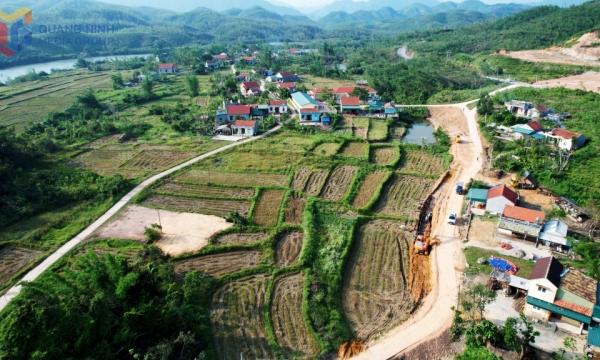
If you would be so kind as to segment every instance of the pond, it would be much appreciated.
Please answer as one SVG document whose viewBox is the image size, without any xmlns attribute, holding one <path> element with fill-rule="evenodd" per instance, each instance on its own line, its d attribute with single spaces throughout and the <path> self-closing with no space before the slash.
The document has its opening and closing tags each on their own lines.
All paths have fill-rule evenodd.
<svg viewBox="0 0 600 360">
<path fill-rule="evenodd" d="M 419 122 L 417 123 L 413 123 L 411 127 L 407 131 L 407 132 L 402 141 L 403 142 L 413 144 L 422 145 L 424 139 L 427 144 L 432 144 L 437 142 L 433 134 L 435 130 L 434 126 L 428 122 Z"/>
</svg>

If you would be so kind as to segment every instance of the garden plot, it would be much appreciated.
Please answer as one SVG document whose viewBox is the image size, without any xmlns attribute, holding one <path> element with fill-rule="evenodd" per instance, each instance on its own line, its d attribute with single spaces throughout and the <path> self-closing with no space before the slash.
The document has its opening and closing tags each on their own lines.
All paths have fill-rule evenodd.
<svg viewBox="0 0 600 360">
<path fill-rule="evenodd" d="M 263 253 L 259 251 L 235 251 L 237 252 L 222 253 L 191 258 L 175 262 L 175 272 L 179 277 L 183 277 L 187 272 L 196 271 L 205 274 L 211 277 L 217 277 L 236 272 L 248 268 L 255 267 L 263 257 Z"/>
<path fill-rule="evenodd" d="M 269 227 L 273 227 L 277 225 L 280 206 L 284 196 L 284 190 L 263 190 L 255 206 L 253 217 L 253 222 L 260 226 Z"/>
<path fill-rule="evenodd" d="M 352 206 L 357 208 L 361 208 L 365 206 L 370 202 L 374 195 L 379 185 L 387 172 L 381 171 L 375 171 L 368 174 L 363 181 L 358 190 L 358 192 L 352 202 Z"/>
<path fill-rule="evenodd" d="M 312 172 L 312 169 L 304 167 L 297 167 L 295 170 L 291 185 L 292 190 L 302 190 L 304 189 L 309 178 Z"/>
<path fill-rule="evenodd" d="M 386 139 L 388 135 L 388 128 L 386 123 L 384 120 L 380 120 L 370 119 L 369 128 L 367 137 L 369 141 L 381 141 Z"/>
<path fill-rule="evenodd" d="M 324 156 L 329 156 L 333 155 L 337 153 L 342 144 L 340 143 L 322 143 L 315 148 L 313 152 L 314 154 Z"/>
<path fill-rule="evenodd" d="M 371 149 L 371 162 L 375 163 L 382 166 L 390 165 L 394 163 L 397 159 L 398 155 L 396 148 L 390 147 L 376 147 Z"/>
<path fill-rule="evenodd" d="M 367 149 L 367 145 L 366 143 L 354 142 L 347 142 L 341 150 L 341 155 L 344 156 L 365 157 L 366 155 Z"/>
<path fill-rule="evenodd" d="M 113 135 L 109 135 L 93 141 L 87 144 L 82 146 L 82 148 L 94 148 L 94 149 L 102 147 L 108 144 L 114 143 L 118 141 L 123 135 L 124 134 L 117 134 Z"/>
<path fill-rule="evenodd" d="M 134 170 L 112 169 L 94 169 L 94 171 L 100 175 L 105 176 L 113 176 L 117 174 L 129 179 L 136 178 L 142 176 L 146 174 L 146 171 L 140 170 Z"/>
<path fill-rule="evenodd" d="M 278 277 L 276 280 L 275 279 L 270 307 L 271 319 L 276 340 L 286 358 L 313 359 L 319 352 L 319 346 L 311 334 L 302 314 L 303 275 L 300 273 Z"/>
<path fill-rule="evenodd" d="M 342 299 L 344 312 L 355 335 L 359 339 L 369 340 L 373 335 L 378 335 L 400 324 L 411 316 L 420 304 L 411 297 L 409 286 L 409 272 L 411 233 L 402 230 L 400 222 L 388 220 L 373 220 L 361 226 L 357 233 L 345 273 Z"/>
<path fill-rule="evenodd" d="M 352 120 L 353 130 L 353 132 L 354 136 L 358 137 L 364 140 L 368 139 L 367 138 L 367 133 L 369 130 L 369 119 L 367 118 L 361 118 L 357 117 Z"/>
<path fill-rule="evenodd" d="M 30 249 L 17 247 L 2 247 L 0 250 L 0 285 L 1 285 L 12 279 L 10 278 L 32 263 L 38 258 L 44 254 L 44 251 Z"/>
<path fill-rule="evenodd" d="M 255 196 L 256 190 L 252 189 L 227 188 L 221 187 L 214 187 L 197 184 L 189 184 L 174 182 L 167 182 L 160 186 L 153 191 L 156 193 L 186 195 L 204 197 L 211 197 L 231 199 L 251 199 Z"/>
<path fill-rule="evenodd" d="M 251 201 L 237 200 L 223 200 L 193 198 L 165 195 L 152 195 L 143 201 L 143 205 L 159 208 L 163 208 L 176 211 L 196 213 L 211 215 L 224 216 L 229 215 L 232 211 L 236 211 L 242 216 L 247 216 L 251 206 Z"/>
<path fill-rule="evenodd" d="M 302 217 L 303 207 L 306 202 L 305 198 L 299 195 L 295 194 L 291 194 L 288 198 L 285 205 L 284 214 L 284 222 L 291 224 L 302 224 Z"/>
<path fill-rule="evenodd" d="M 101 238 L 111 238 L 128 239 L 140 241 L 145 241 L 144 228 L 156 223 L 162 226 L 162 237 L 154 244 L 166 253 L 175 256 L 185 253 L 198 251 L 208 244 L 208 239 L 214 234 L 234 225 L 226 222 L 222 218 L 215 216 L 167 211 L 147 208 L 134 205 L 130 205 L 101 229 L 97 235 Z"/>
<path fill-rule="evenodd" d="M 355 166 L 337 166 L 331 173 L 320 196 L 323 200 L 338 201 L 343 199 L 354 179 L 357 169 Z"/>
<path fill-rule="evenodd" d="M 285 187 L 290 176 L 286 175 L 257 173 L 238 173 L 206 171 L 206 170 L 191 169 L 175 177 L 175 180 L 177 180 L 200 183 L 208 183 L 210 178 L 210 183 L 225 185 L 232 185 L 253 187 L 254 186 L 274 186 Z"/>
<path fill-rule="evenodd" d="M 273 150 L 291 152 L 302 153 L 308 150 L 313 145 L 314 141 L 312 138 L 293 136 L 293 133 L 285 132 L 259 141 L 254 142 L 249 145 L 253 151 L 257 152 L 263 150 Z"/>
<path fill-rule="evenodd" d="M 276 252 L 275 259 L 277 265 L 283 267 L 296 265 L 302 246 L 304 236 L 302 231 L 291 231 L 283 234 L 278 242 L 276 246 Z"/>
<path fill-rule="evenodd" d="M 409 151 L 405 152 L 403 151 L 402 157 L 398 171 L 408 173 L 440 175 L 445 169 L 445 160 L 442 158 L 433 156 L 421 151 Z"/>
<path fill-rule="evenodd" d="M 328 174 L 329 174 L 329 170 L 321 170 L 311 173 L 304 189 L 305 193 L 310 196 L 316 196 L 320 193 Z"/>
<path fill-rule="evenodd" d="M 426 196 L 432 189 L 437 180 L 436 179 L 424 178 L 395 174 L 387 181 L 382 190 L 380 198 L 376 205 L 375 210 L 380 213 L 414 219 L 418 218 L 420 204 L 424 201 Z"/>
<path fill-rule="evenodd" d="M 261 232 L 239 233 L 230 233 L 217 236 L 214 240 L 214 245 L 241 245 L 250 244 L 262 241 L 267 239 L 270 235 L 268 232 L 265 231 Z"/>
<path fill-rule="evenodd" d="M 267 304 L 266 291 L 269 281 L 269 277 L 265 275 L 256 275 L 239 279 L 226 284 L 217 290 L 213 296 L 209 312 L 215 347 L 218 359 L 239 359 L 242 353 L 244 359 L 275 359 L 276 357 L 272 350 L 266 331 L 266 321 L 264 308 Z"/>
<path fill-rule="evenodd" d="M 75 160 L 82 160 L 88 162 L 115 161 L 122 161 L 130 159 L 138 153 L 133 150 L 103 150 L 93 150 L 82 154 L 76 157 Z"/>
<path fill-rule="evenodd" d="M 198 153 L 193 152 L 171 151 L 143 151 L 120 167 L 124 168 L 133 169 L 153 170 L 153 171 L 170 167 L 181 162 L 186 159 L 192 157 Z"/>
</svg>

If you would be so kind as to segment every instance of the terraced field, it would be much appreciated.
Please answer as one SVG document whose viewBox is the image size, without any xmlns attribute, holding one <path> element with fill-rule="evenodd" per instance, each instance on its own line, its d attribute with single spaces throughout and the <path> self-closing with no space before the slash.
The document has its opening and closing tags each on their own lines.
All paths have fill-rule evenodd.
<svg viewBox="0 0 600 360">
<path fill-rule="evenodd" d="M 251 201 L 237 200 L 223 200 L 193 198 L 165 195 L 152 195 L 142 202 L 143 205 L 177 211 L 222 216 L 228 215 L 233 211 L 238 211 L 240 215 L 247 216 L 251 206 Z"/>
<path fill-rule="evenodd" d="M 276 340 L 286 358 L 303 359 L 313 359 L 319 352 L 319 346 L 311 334 L 307 325 L 302 316 L 302 309 L 303 277 L 301 273 L 296 273 L 279 277 L 275 279 L 270 308 L 271 319 Z"/>
<path fill-rule="evenodd" d="M 408 173 L 427 174 L 440 175 L 445 169 L 445 160 L 439 157 L 433 156 L 421 151 L 409 151 L 405 152 L 403 151 L 398 171 Z"/>
<path fill-rule="evenodd" d="M 324 156 L 330 156 L 336 154 L 341 146 L 341 143 L 322 143 L 315 148 L 313 152 L 314 154 Z"/>
<path fill-rule="evenodd" d="M 175 274 L 182 277 L 187 273 L 193 271 L 197 271 L 200 273 L 204 273 L 211 277 L 218 277 L 256 266 L 264 255 L 259 251 L 237 251 L 235 252 L 223 253 L 211 255 L 207 255 L 183 260 L 175 262 Z"/>
<path fill-rule="evenodd" d="M 361 226 L 357 233 L 345 273 L 342 299 L 344 312 L 357 339 L 368 340 L 375 335 L 379 335 L 399 325 L 411 316 L 417 308 L 418 304 L 411 295 L 409 287 L 409 271 L 411 234 L 400 229 L 400 222 L 388 220 L 373 220 Z"/>
<path fill-rule="evenodd" d="M 291 185 L 291 189 L 296 190 L 302 190 L 304 189 L 309 178 L 312 172 L 312 168 L 302 167 L 297 167 L 294 172 L 294 174 Z"/>
<path fill-rule="evenodd" d="M 10 280 L 12 276 L 13 276 L 33 262 L 38 258 L 44 254 L 44 251 L 40 251 L 36 250 L 18 247 L 2 247 L 0 250 L 0 286 Z"/>
<path fill-rule="evenodd" d="M 284 190 L 263 190 L 261 193 L 255 206 L 253 220 L 257 225 L 267 227 L 272 227 L 277 225 L 279 211 L 284 195 Z"/>
<path fill-rule="evenodd" d="M 329 174 L 329 170 L 319 170 L 311 173 L 304 189 L 304 193 L 310 196 L 315 196 L 319 195 L 324 184 L 328 174 Z"/>
<path fill-rule="evenodd" d="M 380 198 L 375 207 L 375 211 L 385 214 L 403 217 L 411 219 L 416 219 L 418 215 L 418 211 L 420 204 L 425 198 L 428 193 L 436 182 L 435 179 L 417 177 L 405 175 L 394 174 L 386 183 L 383 188 Z"/>
<path fill-rule="evenodd" d="M 290 266 L 294 266 L 297 262 L 302 246 L 304 236 L 302 231 L 291 231 L 283 234 L 278 242 L 276 246 L 276 252 L 275 259 L 277 265 L 283 267 Z"/>
<path fill-rule="evenodd" d="M 218 236 L 215 238 L 214 243 L 216 245 L 226 245 L 239 244 L 239 245 L 256 243 L 267 239 L 271 235 L 267 232 L 251 232 L 249 233 L 230 233 Z"/>
<path fill-rule="evenodd" d="M 386 139 L 388 135 L 388 128 L 385 120 L 370 119 L 369 130 L 366 138 L 370 141 L 382 141 Z"/>
<path fill-rule="evenodd" d="M 258 173 L 246 173 L 218 172 L 210 171 L 210 176 L 207 170 L 191 169 L 175 177 L 176 180 L 200 183 L 208 183 L 210 178 L 210 183 L 225 185 L 251 186 L 274 186 L 285 187 L 289 178 L 288 175 Z"/>
<path fill-rule="evenodd" d="M 341 150 L 340 154 L 343 156 L 364 157 L 366 156 L 367 149 L 367 145 L 366 143 L 356 142 L 347 142 Z"/>
<path fill-rule="evenodd" d="M 298 224 L 302 223 L 302 214 L 304 205 L 306 202 L 305 198 L 296 194 L 291 194 L 288 198 L 285 205 L 284 214 L 284 222 L 291 224 Z"/>
<path fill-rule="evenodd" d="M 267 304 L 266 293 L 269 277 L 265 275 L 255 275 L 253 276 L 239 279 L 226 284 L 216 291 L 212 298 L 210 309 L 210 317 L 214 342 L 218 359 L 239 359 L 241 353 L 245 359 L 276 359 L 266 334 L 266 321 L 264 308 Z"/>
<path fill-rule="evenodd" d="M 339 201 L 343 199 L 354 179 L 358 167 L 346 165 L 344 166 L 339 166 L 335 167 L 328 178 L 326 183 L 321 193 L 320 197 L 325 200 L 334 201 Z"/>
<path fill-rule="evenodd" d="M 392 164 L 397 160 L 398 155 L 396 149 L 392 147 L 377 147 L 372 149 L 370 158 L 371 162 L 375 163 L 379 165 L 384 166 Z"/>
<path fill-rule="evenodd" d="M 167 182 L 154 190 L 155 193 L 185 195 L 205 197 L 213 197 L 231 199 L 252 199 L 256 193 L 256 189 L 246 189 L 234 188 L 214 187 L 197 184 L 189 184 L 173 182 Z"/>
<path fill-rule="evenodd" d="M 357 208 L 361 208 L 367 205 L 371 200 L 374 196 L 376 191 L 382 180 L 387 173 L 383 171 L 375 171 L 368 174 L 363 181 L 359 187 L 357 195 L 354 198 L 351 205 Z"/>
<path fill-rule="evenodd" d="M 198 154 L 194 152 L 170 151 L 143 151 L 120 167 L 130 169 L 157 170 L 167 168 L 172 166 Z"/>
</svg>

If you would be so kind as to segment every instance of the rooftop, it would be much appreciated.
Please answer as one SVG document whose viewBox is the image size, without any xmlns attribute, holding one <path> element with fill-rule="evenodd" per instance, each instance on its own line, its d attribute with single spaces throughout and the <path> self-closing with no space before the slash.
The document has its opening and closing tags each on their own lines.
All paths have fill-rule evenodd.
<svg viewBox="0 0 600 360">
<path fill-rule="evenodd" d="M 565 290 L 570 292 L 594 304 L 598 303 L 596 298 L 598 287 L 598 282 L 584 275 L 578 270 L 570 269 L 562 278 L 560 283 L 560 287 Z"/>
<path fill-rule="evenodd" d="M 487 202 L 487 196 L 489 191 L 490 190 L 486 189 L 470 188 L 466 196 L 466 199 L 473 201 L 480 202 L 484 203 Z"/>
<path fill-rule="evenodd" d="M 250 107 L 246 105 L 231 105 L 226 107 L 227 113 L 229 115 L 249 115 L 250 113 Z"/>
<path fill-rule="evenodd" d="M 520 220 L 525 222 L 534 223 L 543 223 L 545 217 L 545 213 L 541 211 L 533 210 L 526 208 L 510 205 L 506 205 L 503 212 L 503 216 L 511 219 Z"/>
<path fill-rule="evenodd" d="M 339 87 L 334 89 L 333 92 L 337 94 L 351 93 L 356 87 L 354 86 L 348 86 L 344 87 Z M 376 92 L 373 88 L 366 86 L 357 86 L 364 89 L 365 89 L 369 92 Z"/>
<path fill-rule="evenodd" d="M 553 304 L 562 308 L 570 310 L 580 314 L 586 315 L 591 317 L 593 310 L 580 305 L 568 302 L 564 300 L 558 299 L 556 299 Z"/>
<path fill-rule="evenodd" d="M 502 196 L 510 201 L 514 204 L 516 204 L 517 200 L 517 195 L 515 192 L 505 185 L 500 185 L 502 186 L 497 186 L 490 189 L 487 194 L 487 198 L 488 200 Z"/>
<path fill-rule="evenodd" d="M 269 105 L 274 106 L 283 105 L 287 103 L 286 100 L 270 100 L 269 103 Z"/>
<path fill-rule="evenodd" d="M 304 106 L 310 104 L 318 105 L 318 103 L 307 94 L 302 92 L 296 92 L 291 94 L 291 96 L 294 102 L 295 102 L 300 106 Z"/>
<path fill-rule="evenodd" d="M 551 131 L 551 133 L 552 135 L 566 139 L 571 139 L 574 137 L 579 137 L 581 134 L 571 132 L 566 130 L 559 129 L 555 129 Z"/>
<path fill-rule="evenodd" d="M 277 86 L 280 88 L 290 88 L 295 87 L 295 83 L 293 82 L 282 82 L 284 83 L 279 83 Z"/>
<path fill-rule="evenodd" d="M 234 124 L 234 126 L 242 126 L 246 127 L 251 126 L 251 127 L 255 126 L 256 122 L 257 121 L 251 120 L 236 120 Z"/>
<path fill-rule="evenodd" d="M 360 99 L 357 97 L 343 97 L 345 98 L 341 98 L 341 105 L 352 106 L 359 106 L 360 104 Z"/>
<path fill-rule="evenodd" d="M 283 72 L 278 72 L 278 75 L 282 77 L 290 77 L 294 76 L 294 74 L 288 71 L 281 71 Z"/>
<path fill-rule="evenodd" d="M 242 86 L 247 89 L 252 88 L 260 88 L 260 85 L 255 81 L 251 81 L 249 82 L 244 82 L 243 81 Z"/>
<path fill-rule="evenodd" d="M 561 275 L 564 269 L 563 265 L 555 258 L 551 256 L 552 257 L 547 257 L 538 259 L 535 263 L 530 276 L 530 280 L 539 279 L 547 279 L 556 286 L 559 287 L 561 280 Z"/>
<path fill-rule="evenodd" d="M 176 66 L 172 63 L 163 63 L 165 64 L 160 64 L 158 65 L 158 69 L 172 69 Z"/>
<path fill-rule="evenodd" d="M 543 126 L 537 122 L 535 121 L 531 122 L 526 125 L 531 128 L 534 131 L 539 131 L 543 130 Z"/>
</svg>

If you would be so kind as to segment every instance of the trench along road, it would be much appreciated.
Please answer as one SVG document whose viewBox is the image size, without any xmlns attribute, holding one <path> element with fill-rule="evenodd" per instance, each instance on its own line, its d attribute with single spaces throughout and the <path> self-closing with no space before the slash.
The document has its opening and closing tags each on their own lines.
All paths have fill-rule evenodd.
<svg viewBox="0 0 600 360">
<path fill-rule="evenodd" d="M 201 155 L 171 168 L 149 178 L 138 185 L 124 196 L 105 213 L 76 236 L 64 244 L 57 250 L 46 258 L 39 264 L 21 278 L 21 282 L 31 282 L 54 264 L 63 256 L 84 240 L 107 221 L 121 209 L 137 194 L 145 188 L 160 179 L 172 173 L 192 164 L 227 150 L 261 138 L 269 135 L 281 129 L 283 125 L 281 124 L 260 135 L 241 140 Z M 20 293 L 21 285 L 17 284 L 8 290 L 5 294 L 0 297 L 0 312 L 4 309 L 10 301 Z"/>
<path fill-rule="evenodd" d="M 465 262 L 461 247 L 461 242 L 455 226 L 448 224 L 446 220 L 451 212 L 460 214 L 464 197 L 456 194 L 454 184 L 459 181 L 466 183 L 481 170 L 483 158 L 483 148 L 477 124 L 476 108 L 469 110 L 467 106 L 475 100 L 463 103 L 444 105 L 398 105 L 402 107 L 454 107 L 460 109 L 465 116 L 468 128 L 468 134 L 462 134 L 460 144 L 453 143 L 452 148 L 454 159 L 452 166 L 454 173 L 450 185 L 444 188 L 444 200 L 440 203 L 442 207 L 439 211 L 440 216 L 432 233 L 432 238 L 437 237 L 440 241 L 438 245 L 434 247 L 431 253 L 432 290 L 414 316 L 399 327 L 391 331 L 352 359 L 369 360 L 384 360 L 411 349 L 428 340 L 434 338 L 446 330 L 451 325 L 453 315 L 451 307 L 456 305 L 457 297 L 463 269 Z M 516 84 L 491 92 L 490 95 L 516 87 L 525 85 Z"/>
</svg>

